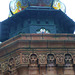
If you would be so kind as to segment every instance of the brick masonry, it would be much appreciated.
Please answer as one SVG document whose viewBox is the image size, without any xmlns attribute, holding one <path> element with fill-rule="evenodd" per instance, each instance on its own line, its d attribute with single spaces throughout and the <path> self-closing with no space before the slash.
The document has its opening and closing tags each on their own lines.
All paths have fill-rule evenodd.
<svg viewBox="0 0 75 75">
<path fill-rule="evenodd" d="M 21 34 L 19 35 L 18 35 L 6 41 L 1 44 L 0 45 L 0 75 L 75 75 L 74 70 L 75 72 L 74 64 L 75 66 L 75 35 L 73 34 Z"/>
</svg>

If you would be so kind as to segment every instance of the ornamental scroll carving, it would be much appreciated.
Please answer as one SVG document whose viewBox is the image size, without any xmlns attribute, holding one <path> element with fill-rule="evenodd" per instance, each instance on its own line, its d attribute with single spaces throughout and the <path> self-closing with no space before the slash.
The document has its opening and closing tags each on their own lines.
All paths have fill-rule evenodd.
<svg viewBox="0 0 75 75">
<path fill-rule="evenodd" d="M 5 71 L 9 70 L 8 63 L 9 62 L 5 62 Z"/>
<path fill-rule="evenodd" d="M 2 72 L 6 71 L 5 70 L 5 63 L 2 63 L 1 66 Z"/>
<path fill-rule="evenodd" d="M 9 69 L 9 71 L 11 71 L 15 70 L 15 59 L 14 58 L 10 58 L 9 61 L 8 65 Z"/>
<path fill-rule="evenodd" d="M 11 75 L 17 75 L 16 66 L 15 62 L 17 61 L 13 58 L 10 58 L 9 61 L 9 65 L 8 63 L 9 69 L 9 71 Z"/>
<path fill-rule="evenodd" d="M 29 64 L 29 55 L 22 55 L 22 60 L 23 64 Z"/>
<path fill-rule="evenodd" d="M 15 62 L 16 66 L 20 65 L 20 56 L 16 56 L 18 57 L 15 57 Z"/>
<path fill-rule="evenodd" d="M 56 64 L 60 65 L 64 65 L 64 55 L 60 54 L 62 55 L 58 54 L 60 55 L 56 55 Z"/>
<path fill-rule="evenodd" d="M 47 64 L 47 58 L 45 54 L 40 54 L 39 57 L 39 64 Z"/>
<path fill-rule="evenodd" d="M 9 70 L 8 63 L 9 62 L 5 62 L 1 64 L 1 68 L 2 72 Z"/>
</svg>

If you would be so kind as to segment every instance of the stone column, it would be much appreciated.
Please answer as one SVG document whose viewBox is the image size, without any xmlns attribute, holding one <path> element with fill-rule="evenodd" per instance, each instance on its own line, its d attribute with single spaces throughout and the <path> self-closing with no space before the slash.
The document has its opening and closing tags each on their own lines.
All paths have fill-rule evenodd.
<svg viewBox="0 0 75 75">
<path fill-rule="evenodd" d="M 12 71 L 11 71 L 10 75 L 18 75 L 18 73 L 16 69 Z"/>
<path fill-rule="evenodd" d="M 56 67 L 55 66 L 55 62 L 54 55 L 53 54 L 49 54 L 47 58 L 47 75 L 57 75 Z"/>
<path fill-rule="evenodd" d="M 29 74 L 27 75 L 39 75 L 39 70 L 38 66 L 30 66 L 29 69 Z"/>
<path fill-rule="evenodd" d="M 32 54 L 30 57 L 30 61 L 29 68 L 29 74 L 27 75 L 39 75 L 39 73 L 38 62 L 37 55 L 36 54 Z"/>
<path fill-rule="evenodd" d="M 64 75 L 74 75 L 74 71 L 73 66 L 72 58 L 70 54 L 66 54 L 65 57 L 65 62 L 64 71 Z"/>
<path fill-rule="evenodd" d="M 10 58 L 9 60 L 8 67 L 8 71 L 11 73 L 8 75 L 18 75 L 17 68 L 16 70 L 16 65 L 15 58 Z"/>
<path fill-rule="evenodd" d="M 57 75 L 56 68 L 55 66 L 51 66 L 47 65 L 47 75 Z"/>
<path fill-rule="evenodd" d="M 47 74 L 46 69 L 46 65 L 40 65 L 40 69 L 39 69 L 40 71 L 40 75 L 46 75 Z"/>
<path fill-rule="evenodd" d="M 18 72 L 18 75 L 29 75 L 28 72 L 29 59 L 29 55 L 27 54 L 20 53 L 20 56 L 18 62 L 19 60 L 20 64 L 16 66 L 20 68 L 17 69 Z"/>
<path fill-rule="evenodd" d="M 63 72 L 64 60 L 64 54 L 58 53 L 60 54 L 56 54 L 56 59 L 57 71 L 57 75 L 62 75 L 60 74 L 64 75 Z"/>
<path fill-rule="evenodd" d="M 0 75 L 3 75 L 2 71 L 0 69 Z"/>
<path fill-rule="evenodd" d="M 40 75 L 46 75 L 47 74 L 46 71 L 47 59 L 47 58 L 46 54 L 39 54 L 39 66 L 40 64 L 39 69 Z"/>
<path fill-rule="evenodd" d="M 74 72 L 73 66 L 65 66 L 64 69 L 64 75 L 75 75 Z"/>
<path fill-rule="evenodd" d="M 18 71 L 18 75 L 29 75 L 28 72 L 28 66 L 23 66 L 19 68 Z"/>
<path fill-rule="evenodd" d="M 75 55 L 73 55 L 73 61 L 74 71 L 74 75 L 75 73 Z"/>
</svg>

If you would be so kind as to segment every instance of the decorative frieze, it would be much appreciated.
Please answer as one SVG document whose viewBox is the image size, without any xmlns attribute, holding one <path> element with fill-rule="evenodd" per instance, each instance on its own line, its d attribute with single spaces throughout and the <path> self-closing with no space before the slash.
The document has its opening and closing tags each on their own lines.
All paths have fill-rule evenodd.
<svg viewBox="0 0 75 75">
<path fill-rule="evenodd" d="M 54 66 L 55 64 L 55 59 L 53 54 L 48 54 L 47 57 L 47 66 Z"/>
<path fill-rule="evenodd" d="M 70 54 L 66 54 L 65 57 L 65 66 L 72 66 L 73 65 L 72 56 Z"/>
<path fill-rule="evenodd" d="M 47 56 L 44 54 L 39 54 L 38 60 L 39 58 L 39 64 L 43 64 L 41 65 L 46 64 L 47 64 Z"/>
<path fill-rule="evenodd" d="M 31 56 L 30 54 L 30 66 L 37 66 L 38 64 L 38 59 L 36 54 L 32 54 Z"/>
<path fill-rule="evenodd" d="M 29 55 L 25 54 L 25 56 L 23 53 L 22 58 L 23 65 L 24 64 L 29 64 Z"/>
<path fill-rule="evenodd" d="M 5 70 L 5 63 L 2 63 L 1 66 L 2 72 L 6 71 Z"/>
<path fill-rule="evenodd" d="M 15 58 L 15 62 L 16 66 L 20 65 L 20 55 L 16 57 Z"/>
<path fill-rule="evenodd" d="M 67 66 L 67 68 L 72 67 L 73 64 L 75 64 L 75 56 L 74 55 L 72 56 L 69 54 L 48 54 L 40 53 L 37 55 L 36 53 L 34 54 L 35 53 L 31 54 L 32 53 L 28 54 L 20 53 L 19 55 L 15 57 L 11 57 L 11 58 L 7 60 L 9 61 L 6 61 L 2 63 L 1 62 L 1 67 L 2 73 L 7 72 L 8 72 L 12 75 L 17 75 L 17 69 L 24 66 L 24 68 L 27 68 L 28 65 L 30 67 L 28 68 L 30 73 L 33 71 L 34 68 L 34 71 L 38 73 L 40 68 L 40 72 L 42 72 L 41 75 L 43 72 L 42 68 L 45 67 L 44 72 L 45 70 L 45 75 L 46 73 L 46 69 L 48 74 L 50 73 L 55 74 L 56 72 L 56 67 L 57 69 L 56 65 L 59 67 L 64 65 L 64 69 L 66 69 Z M 66 73 L 66 70 L 65 71 Z"/>
<path fill-rule="evenodd" d="M 60 54 L 57 54 L 56 57 L 56 64 L 60 66 L 63 66 L 64 64 L 64 55 Z"/>
</svg>

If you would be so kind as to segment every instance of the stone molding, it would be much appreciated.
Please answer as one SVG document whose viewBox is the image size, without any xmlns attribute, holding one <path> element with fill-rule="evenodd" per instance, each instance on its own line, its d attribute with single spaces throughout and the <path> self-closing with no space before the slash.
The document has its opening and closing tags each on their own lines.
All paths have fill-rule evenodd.
<svg viewBox="0 0 75 75">
<path fill-rule="evenodd" d="M 16 69 L 20 67 L 25 66 L 26 67 L 26 66 L 29 66 L 31 63 L 29 62 L 30 61 L 30 58 L 29 57 L 31 54 L 29 55 L 29 54 L 23 54 L 23 53 L 20 53 L 20 55 L 17 56 L 12 58 L 12 57 L 8 61 L 1 63 L 1 70 L 2 70 L 2 72 L 6 72 L 6 71 L 14 71 Z M 48 57 L 48 54 L 37 54 L 37 53 L 32 53 L 38 55 L 37 59 L 38 59 L 38 62 L 37 65 L 35 65 L 36 63 L 34 63 L 32 67 L 40 66 L 39 65 L 43 67 L 46 66 L 48 67 L 49 66 L 50 67 L 50 65 L 52 66 L 52 64 L 51 63 L 48 63 L 48 58 L 47 57 Z M 54 54 L 55 57 L 57 58 L 53 59 L 53 61 L 55 61 L 54 63 L 54 66 L 53 67 L 55 66 L 58 65 L 58 66 L 65 66 L 66 67 L 65 65 L 65 55 L 62 54 L 58 54 L 56 55 Z M 74 62 L 75 62 L 74 60 L 75 60 L 75 58 L 74 58 L 75 56 L 73 56 L 73 58 L 72 57 L 73 61 L 72 61 L 73 63 L 72 64 L 75 64 Z M 52 60 L 50 57 L 50 61 Z M 70 67 L 70 65 L 68 66 L 67 67 Z M 52 54 L 50 54 L 51 56 Z M 32 59 L 35 60 L 35 59 Z M 50 64 L 50 65 L 47 64 Z M 11 59 L 13 59 L 11 60 Z M 56 61 L 55 60 L 56 60 Z M 10 62 L 11 62 L 11 63 Z M 52 62 L 53 63 L 53 62 Z"/>
</svg>

